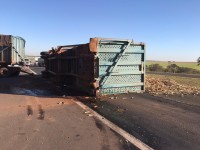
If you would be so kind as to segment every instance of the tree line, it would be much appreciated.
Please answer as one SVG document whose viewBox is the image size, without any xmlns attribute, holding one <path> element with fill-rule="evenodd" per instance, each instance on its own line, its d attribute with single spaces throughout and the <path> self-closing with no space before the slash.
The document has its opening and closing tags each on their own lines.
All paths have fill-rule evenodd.
<svg viewBox="0 0 200 150">
<path fill-rule="evenodd" d="M 150 64 L 152 65 L 147 65 L 146 68 L 147 71 L 151 71 L 162 72 L 177 73 L 181 73 L 192 74 L 200 74 L 200 71 L 192 68 L 185 67 L 181 67 L 176 64 L 171 64 L 169 65 L 165 68 L 158 64 Z M 199 60 L 198 64 L 200 65 L 200 57 Z"/>
</svg>

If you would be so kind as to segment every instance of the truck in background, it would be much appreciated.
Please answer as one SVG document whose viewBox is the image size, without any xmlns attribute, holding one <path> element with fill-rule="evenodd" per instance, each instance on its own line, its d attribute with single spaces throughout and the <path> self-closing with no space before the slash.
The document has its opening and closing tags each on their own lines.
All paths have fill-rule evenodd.
<svg viewBox="0 0 200 150">
<path fill-rule="evenodd" d="M 24 72 L 30 74 L 35 74 L 34 72 L 27 67 L 26 68 L 25 59 L 25 40 L 21 37 L 9 35 L 4 35 L 0 34 L 0 76 L 6 77 L 9 76 L 18 76 L 20 72 Z"/>
</svg>

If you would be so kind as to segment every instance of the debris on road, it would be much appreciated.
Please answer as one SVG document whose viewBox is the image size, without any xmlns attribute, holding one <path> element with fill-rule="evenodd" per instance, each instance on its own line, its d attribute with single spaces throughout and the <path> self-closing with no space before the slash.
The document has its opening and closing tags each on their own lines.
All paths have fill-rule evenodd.
<svg viewBox="0 0 200 150">
<path fill-rule="evenodd" d="M 184 97 L 184 95 L 199 95 L 199 93 L 200 89 L 196 87 L 186 86 L 187 85 L 182 85 L 173 80 L 169 79 L 162 79 L 150 77 L 146 77 L 146 92 L 148 93 L 156 96 L 157 95 L 174 95 L 178 94 Z"/>
<path fill-rule="evenodd" d="M 86 114 L 90 114 L 92 112 L 88 111 L 83 112 Z"/>
<path fill-rule="evenodd" d="M 117 96 L 113 96 L 115 97 L 110 97 L 110 99 L 117 99 Z"/>
<path fill-rule="evenodd" d="M 117 111 L 117 112 L 122 113 L 126 110 L 122 108 L 118 108 Z"/>
<path fill-rule="evenodd" d="M 96 103 L 92 102 L 91 105 L 93 108 L 98 108 L 98 105 Z"/>
<path fill-rule="evenodd" d="M 64 104 L 63 100 L 62 102 L 58 102 L 57 104 L 61 104 L 59 105 Z"/>
<path fill-rule="evenodd" d="M 86 111 L 84 112 L 87 116 L 92 117 L 93 115 L 90 111 Z"/>
<path fill-rule="evenodd" d="M 95 105 L 92 107 L 96 108 L 99 106 Z"/>
</svg>

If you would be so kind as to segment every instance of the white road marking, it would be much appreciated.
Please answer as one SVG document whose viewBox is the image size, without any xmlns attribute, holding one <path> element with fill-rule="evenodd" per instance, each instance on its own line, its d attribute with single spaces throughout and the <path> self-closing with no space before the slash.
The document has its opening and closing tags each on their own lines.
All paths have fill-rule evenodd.
<svg viewBox="0 0 200 150">
<path fill-rule="evenodd" d="M 121 128 L 116 125 L 99 114 L 81 102 L 77 100 L 74 100 L 74 98 L 72 98 L 72 102 L 73 101 L 82 108 L 87 111 L 90 111 L 91 113 L 92 114 L 100 120 L 106 125 L 113 130 L 123 137 L 138 148 L 142 150 L 153 150 L 153 148 L 152 148 L 141 141 Z"/>
</svg>

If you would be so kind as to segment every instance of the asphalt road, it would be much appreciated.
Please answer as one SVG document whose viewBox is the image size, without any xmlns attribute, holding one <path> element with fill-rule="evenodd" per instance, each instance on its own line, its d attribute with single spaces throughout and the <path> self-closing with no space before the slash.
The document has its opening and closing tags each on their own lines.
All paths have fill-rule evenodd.
<svg viewBox="0 0 200 150">
<path fill-rule="evenodd" d="M 121 94 L 119 95 L 105 96 L 98 99 L 99 100 L 90 99 L 90 104 L 83 98 L 79 97 L 82 101 L 88 104 L 92 108 L 122 128 L 142 141 L 148 145 L 155 149 L 164 150 L 190 150 L 188 149 L 199 150 L 200 148 L 200 96 L 187 96 L 183 98 L 178 96 L 171 97 L 166 99 L 152 96 L 145 94 Z"/>
<path fill-rule="evenodd" d="M 192 149 L 196 150 L 200 150 L 200 96 L 188 96 L 182 97 L 178 96 L 168 97 L 156 97 L 145 94 L 125 94 L 105 96 L 96 99 L 67 89 L 61 89 L 53 85 L 48 81 L 43 79 L 39 76 L 29 76 L 23 75 L 17 78 L 0 78 L 0 149 L 99 149 L 103 150 L 128 149 L 136 149 L 122 138 L 93 117 L 88 116 L 84 111 L 70 100 L 76 98 L 83 102 L 105 117 L 110 120 L 154 149 L 167 150 L 177 149 L 184 150 Z M 33 68 L 35 72 L 39 73 L 44 68 Z M 58 104 L 63 101 L 65 104 Z M 63 94 L 67 95 L 62 98 Z"/>
<path fill-rule="evenodd" d="M 38 76 L 33 76 L 21 74 L 21 76 L 13 78 L 0 78 L 0 149 L 3 150 L 44 150 L 94 150 L 122 150 L 137 149 L 131 145 L 123 138 L 103 124 L 93 116 L 91 116 L 73 102 L 70 98 L 64 97 L 56 86 Z M 35 68 L 35 70 L 36 72 L 42 68 Z"/>
<path fill-rule="evenodd" d="M 147 94 L 127 94 L 113 95 L 101 97 L 97 99 L 91 98 L 88 99 L 88 96 L 80 96 L 76 97 L 77 93 L 73 91 L 69 91 L 68 92 L 66 88 L 67 93 L 77 98 L 116 124 L 148 145 L 155 149 L 167 150 L 178 149 L 184 150 L 193 149 L 199 150 L 200 148 L 200 96 L 196 96 L 190 95 L 182 97 L 178 95 L 177 96 L 161 97 L 157 97 L 151 96 Z"/>
</svg>

